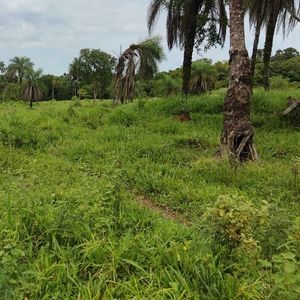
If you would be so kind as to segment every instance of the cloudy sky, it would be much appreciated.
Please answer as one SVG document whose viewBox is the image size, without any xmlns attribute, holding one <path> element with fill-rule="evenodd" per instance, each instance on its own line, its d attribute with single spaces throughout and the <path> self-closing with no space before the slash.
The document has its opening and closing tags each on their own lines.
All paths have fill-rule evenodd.
<svg viewBox="0 0 300 300">
<path fill-rule="evenodd" d="M 2 0 L 0 6 L 0 60 L 7 62 L 14 56 L 29 56 L 38 68 L 42 67 L 45 73 L 61 74 L 67 71 L 68 66 L 74 57 L 78 55 L 80 48 L 97 48 L 116 56 L 122 45 L 123 49 L 131 43 L 139 41 L 147 36 L 147 29 L 146 24 L 147 10 L 150 0 Z M 300 50 L 300 25 L 284 40 L 281 33 L 275 38 L 274 50 L 291 46 Z M 161 64 L 160 69 L 167 70 L 181 66 L 182 54 L 178 49 L 168 51 L 164 40 L 167 56 L 167 60 Z M 228 59 L 228 41 L 223 49 L 214 49 L 209 52 L 195 55 L 195 59 L 203 56 L 218 60 Z M 154 34 L 165 35 L 165 16 L 162 14 L 155 28 Z M 251 49 L 252 33 L 247 32 L 247 48 Z"/>
</svg>

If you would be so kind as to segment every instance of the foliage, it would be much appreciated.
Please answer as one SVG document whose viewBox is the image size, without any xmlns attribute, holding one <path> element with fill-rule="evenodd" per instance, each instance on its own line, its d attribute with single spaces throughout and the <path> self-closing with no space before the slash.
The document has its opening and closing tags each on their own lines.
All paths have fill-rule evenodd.
<svg viewBox="0 0 300 300">
<path fill-rule="evenodd" d="M 182 102 L 181 95 L 163 99 L 143 99 L 124 106 L 113 106 L 111 101 L 81 101 L 79 107 L 68 101 L 56 101 L 42 102 L 31 111 L 21 102 L 0 102 L 0 299 L 41 299 L 45 298 L 70 299 L 134 299 L 290 299 L 297 298 L 298 265 L 299 233 L 299 195 L 295 194 L 291 162 L 299 153 L 298 129 L 276 116 L 286 107 L 287 96 L 300 97 L 300 90 L 272 90 L 268 93 L 254 88 L 253 103 L 253 119 L 257 128 L 257 141 L 261 158 L 259 163 L 251 163 L 233 170 L 228 163 L 212 158 L 218 146 L 220 128 L 222 124 L 222 109 L 225 90 L 213 91 L 208 94 L 188 98 L 185 105 L 192 115 L 192 122 L 180 123 L 171 115 Z M 240 249 L 228 254 L 228 244 L 222 245 L 212 238 L 210 229 L 217 229 L 203 218 L 209 210 L 217 207 L 216 202 L 220 195 L 238 195 L 243 202 L 234 202 L 231 196 L 221 198 L 243 216 L 243 232 L 257 242 L 260 250 L 246 253 Z M 178 220 L 169 220 L 141 205 L 139 196 L 148 198 L 159 207 L 166 207 L 187 218 L 192 225 L 181 224 Z M 267 200 L 269 207 L 268 223 L 256 226 L 259 217 L 253 214 L 264 205 Z M 248 244 L 233 242 L 235 246 L 250 248 Z M 275 277 L 284 278 L 276 285 Z M 246 211 L 246 207 L 252 208 L 253 212 Z"/>
<path fill-rule="evenodd" d="M 206 216 L 210 223 L 216 242 L 220 242 L 224 245 L 228 246 L 231 249 L 240 249 L 246 253 L 255 252 L 259 250 L 259 243 L 255 238 L 255 230 L 268 222 L 268 207 L 267 203 L 260 208 L 256 208 L 251 201 L 243 197 L 227 195 L 229 196 L 220 196 L 218 200 L 210 210 L 209 208 Z"/>
<path fill-rule="evenodd" d="M 22 95 L 24 99 L 30 102 L 30 107 L 32 107 L 32 102 L 35 101 L 41 100 L 43 96 L 44 91 L 44 87 L 41 81 L 40 80 L 42 73 L 42 69 L 40 69 L 36 71 L 32 70 L 25 76 L 26 82 L 22 89 Z"/>
<path fill-rule="evenodd" d="M 107 91 L 109 87 L 112 80 L 112 71 L 115 65 L 115 58 L 99 49 L 82 49 L 78 58 L 74 58 L 73 62 L 69 65 L 69 74 L 71 78 L 75 81 L 80 82 L 81 86 L 84 85 L 89 85 L 93 92 L 93 96 L 95 99 L 99 95 L 100 98 L 107 96 Z"/>
<path fill-rule="evenodd" d="M 202 59 L 204 60 L 200 60 L 193 62 L 192 67 L 191 77 L 190 88 L 191 93 L 196 94 L 205 93 L 205 92 L 213 90 L 215 86 L 215 84 L 217 80 L 217 72 L 213 65 L 211 61 L 206 59 Z"/>
<path fill-rule="evenodd" d="M 270 87 L 273 89 L 287 89 L 289 85 L 289 81 L 286 79 L 280 76 L 275 76 L 277 77 L 272 77 L 270 81 Z"/>
<path fill-rule="evenodd" d="M 7 71 L 8 77 L 12 78 L 15 77 L 18 79 L 20 86 L 22 86 L 23 81 L 24 77 L 31 73 L 33 69 L 34 64 L 31 62 L 30 58 L 26 57 L 15 57 L 10 60 L 10 64 L 8 66 Z"/>
<path fill-rule="evenodd" d="M 150 79 L 157 73 L 158 69 L 158 63 L 164 59 L 164 55 L 160 37 L 156 36 L 145 40 L 138 44 L 133 44 L 128 47 L 120 56 L 116 67 L 115 86 L 115 98 L 122 103 L 126 102 L 128 100 L 132 100 L 134 96 L 135 80 L 135 76 L 138 75 L 142 79 Z"/>
</svg>

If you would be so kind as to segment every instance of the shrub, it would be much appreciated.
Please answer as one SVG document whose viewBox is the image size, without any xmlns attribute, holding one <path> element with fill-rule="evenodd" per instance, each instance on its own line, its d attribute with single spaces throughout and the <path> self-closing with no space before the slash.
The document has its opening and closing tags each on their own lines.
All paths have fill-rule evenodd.
<svg viewBox="0 0 300 300">
<path fill-rule="evenodd" d="M 231 250 L 239 249 L 245 252 L 257 252 L 259 249 L 259 242 L 255 239 L 254 235 L 259 226 L 268 222 L 268 205 L 266 204 L 259 208 L 256 208 L 252 202 L 245 198 L 240 196 L 227 195 L 221 195 L 214 206 L 209 208 L 206 217 L 210 224 L 214 239 L 218 242 L 220 242 Z"/>
<path fill-rule="evenodd" d="M 275 76 L 277 77 L 272 77 L 270 81 L 270 84 L 271 88 L 276 89 L 287 89 L 289 86 L 289 81 L 286 79 L 280 76 Z"/>
</svg>

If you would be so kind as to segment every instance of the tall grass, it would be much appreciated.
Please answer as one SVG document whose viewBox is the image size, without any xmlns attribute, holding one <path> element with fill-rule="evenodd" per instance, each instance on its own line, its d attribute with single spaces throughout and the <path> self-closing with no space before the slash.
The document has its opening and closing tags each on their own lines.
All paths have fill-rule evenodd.
<svg viewBox="0 0 300 300">
<path fill-rule="evenodd" d="M 179 98 L 142 100 L 123 106 L 114 107 L 111 102 L 82 101 L 82 106 L 75 106 L 68 102 L 51 102 L 38 104 L 31 110 L 21 103 L 0 103 L 0 299 L 275 299 L 296 299 L 299 295 L 299 230 L 298 221 L 300 196 L 295 184 L 295 177 L 291 171 L 295 157 L 300 155 L 299 127 L 292 120 L 280 118 L 280 112 L 284 110 L 287 96 L 300 97 L 300 91 L 292 90 L 264 92 L 256 89 L 252 102 L 253 122 L 256 127 L 256 139 L 261 161 L 234 169 L 225 161 L 214 160 L 213 156 L 218 146 L 222 123 L 223 90 L 185 100 Z M 189 227 L 163 217 L 139 205 L 137 197 L 142 196 L 163 207 L 169 207 L 188 218 L 193 225 Z M 247 228 L 247 238 L 241 245 L 248 247 L 246 253 L 238 243 L 232 248 L 218 238 L 225 227 L 231 229 L 242 220 Z M 257 213 L 261 207 L 268 207 L 268 214 L 257 224 L 247 223 L 247 207 L 253 207 Z M 181 107 L 190 110 L 192 121 L 181 124 L 173 115 Z M 211 225 L 209 211 L 219 214 L 218 224 Z M 222 207 L 229 207 L 235 212 L 231 215 L 222 213 Z M 225 202 L 232 198 L 238 201 Z"/>
</svg>

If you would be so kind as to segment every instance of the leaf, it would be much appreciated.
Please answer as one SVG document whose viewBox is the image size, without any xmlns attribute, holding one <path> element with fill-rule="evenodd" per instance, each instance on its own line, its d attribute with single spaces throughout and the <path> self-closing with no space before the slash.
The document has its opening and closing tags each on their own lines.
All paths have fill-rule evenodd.
<svg viewBox="0 0 300 300">
<path fill-rule="evenodd" d="M 286 262 L 284 265 L 284 271 L 289 274 L 293 273 L 295 272 L 297 268 L 295 264 L 291 262 Z"/>
<path fill-rule="evenodd" d="M 135 267 L 145 273 L 147 273 L 138 263 L 129 259 L 123 259 L 121 260 Z"/>
<path fill-rule="evenodd" d="M 296 255 L 294 253 L 290 252 L 284 252 L 286 253 L 282 253 L 282 256 L 287 259 L 294 259 Z"/>
</svg>

